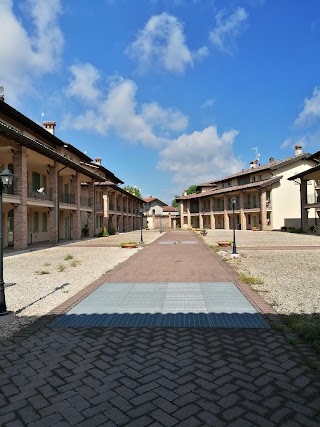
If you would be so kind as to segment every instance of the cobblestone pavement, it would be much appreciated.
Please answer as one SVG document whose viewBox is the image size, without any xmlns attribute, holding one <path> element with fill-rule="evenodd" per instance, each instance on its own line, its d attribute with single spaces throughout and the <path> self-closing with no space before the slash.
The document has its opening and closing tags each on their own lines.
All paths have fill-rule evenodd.
<svg viewBox="0 0 320 427">
<path fill-rule="evenodd" d="M 52 330 L 49 325 L 52 316 L 74 305 L 86 294 L 79 295 L 55 310 L 51 317 L 43 318 L 0 346 L 0 426 L 127 426 L 240 426 L 320 426 L 320 379 L 316 372 L 308 366 L 303 354 L 288 342 L 285 335 L 275 330 L 226 329 L 106 328 Z M 199 245 L 178 245 L 168 247 L 155 242 L 135 255 L 101 279 L 101 283 L 116 281 L 164 281 L 170 276 L 170 281 L 211 281 L 214 274 L 226 281 L 238 281 L 235 273 L 199 240 Z M 261 301 L 238 283 L 241 289 L 258 308 Z M 193 239 L 195 234 L 180 233 L 178 239 Z M 161 240 L 176 239 L 176 233 L 167 233 Z M 263 306 L 264 312 L 272 316 L 274 311 Z M 86 290 L 91 291 L 99 285 L 98 281 Z"/>
</svg>

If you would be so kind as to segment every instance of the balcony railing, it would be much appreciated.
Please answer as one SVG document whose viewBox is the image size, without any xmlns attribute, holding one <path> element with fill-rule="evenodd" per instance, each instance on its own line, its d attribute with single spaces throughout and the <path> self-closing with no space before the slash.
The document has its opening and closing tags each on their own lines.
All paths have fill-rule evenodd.
<svg viewBox="0 0 320 427">
<path fill-rule="evenodd" d="M 31 198 L 39 199 L 44 200 L 52 200 L 52 193 L 50 189 L 43 187 L 38 188 L 40 189 L 33 189 L 33 188 L 32 184 L 29 184 L 28 187 L 28 197 Z"/>
<path fill-rule="evenodd" d="M 256 202 L 245 203 L 244 206 L 245 209 L 251 209 L 260 208 L 260 202 L 256 201 Z"/>
<path fill-rule="evenodd" d="M 117 205 L 117 211 L 120 212 L 121 210 L 121 209 L 120 205 Z"/>
<path fill-rule="evenodd" d="M 83 206 L 91 207 L 92 205 L 92 200 L 91 198 L 81 197 L 80 198 L 80 205 Z"/>
<path fill-rule="evenodd" d="M 114 204 L 110 203 L 109 204 L 109 210 L 112 210 L 113 212 L 114 208 Z"/>
<path fill-rule="evenodd" d="M 103 210 L 103 204 L 101 203 L 95 203 L 95 209 L 99 211 Z"/>
<path fill-rule="evenodd" d="M 8 185 L 10 186 L 4 186 L 3 189 L 3 194 L 13 195 L 14 193 L 13 185 Z"/>
<path fill-rule="evenodd" d="M 59 200 L 60 202 L 70 204 L 74 204 L 75 202 L 75 195 L 71 193 L 60 193 Z"/>
</svg>

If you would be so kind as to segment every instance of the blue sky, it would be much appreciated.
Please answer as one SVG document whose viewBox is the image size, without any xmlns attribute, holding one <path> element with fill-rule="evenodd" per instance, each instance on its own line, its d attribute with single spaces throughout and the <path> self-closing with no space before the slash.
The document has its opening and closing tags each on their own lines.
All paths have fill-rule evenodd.
<svg viewBox="0 0 320 427">
<path fill-rule="evenodd" d="M 139 187 L 144 198 L 151 195 L 170 204 L 175 194 L 181 194 L 188 186 L 224 176 L 248 167 L 257 150 L 260 155 L 260 164 L 267 163 L 270 156 L 280 159 L 293 155 L 295 143 L 303 145 L 303 151 L 314 152 L 320 149 L 320 0 L 133 0 L 0 0 L 0 83 L 5 89 L 5 101 L 39 124 L 42 119 L 57 121 L 56 135 L 93 157 L 102 157 L 102 164 L 128 184 Z"/>
</svg>

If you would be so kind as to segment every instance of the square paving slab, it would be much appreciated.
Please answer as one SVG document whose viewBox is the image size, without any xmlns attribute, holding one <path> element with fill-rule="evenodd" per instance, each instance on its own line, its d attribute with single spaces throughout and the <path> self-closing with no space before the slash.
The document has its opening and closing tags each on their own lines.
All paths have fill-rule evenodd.
<svg viewBox="0 0 320 427">
<path fill-rule="evenodd" d="M 107 283 L 101 286 L 83 300 L 67 313 L 57 318 L 51 325 L 56 328 L 101 327 L 194 327 L 201 328 L 205 327 L 212 328 L 269 328 L 268 324 L 234 284 L 230 282 L 223 283 Z"/>
</svg>

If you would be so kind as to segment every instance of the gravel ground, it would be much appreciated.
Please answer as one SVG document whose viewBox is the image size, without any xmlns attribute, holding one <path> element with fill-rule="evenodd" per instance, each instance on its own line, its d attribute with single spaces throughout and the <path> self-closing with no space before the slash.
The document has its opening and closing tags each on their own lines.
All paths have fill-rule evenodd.
<svg viewBox="0 0 320 427">
<path fill-rule="evenodd" d="M 261 296 L 281 314 L 302 313 L 320 313 L 320 240 L 320 236 L 277 232 L 236 231 L 237 250 L 239 254 L 238 258 L 230 259 L 229 254 L 224 251 L 218 252 L 237 272 L 262 279 L 263 285 L 252 285 L 253 289 L 257 290 Z M 217 241 L 233 241 L 233 230 L 209 230 L 207 236 L 203 239 L 210 245 L 217 245 Z M 276 247 L 283 247 L 294 248 L 286 250 L 276 250 Z M 308 249 L 307 246 L 317 246 L 319 249 Z M 241 249 L 246 247 L 255 249 Z M 273 247 L 275 249 L 263 249 Z"/>
<path fill-rule="evenodd" d="M 0 326 L 0 338 L 7 338 L 24 326 L 34 321 L 39 317 L 47 313 L 113 268 L 133 255 L 143 248 L 125 249 L 119 247 L 120 243 L 132 241 L 140 242 L 140 232 L 135 231 L 97 239 L 88 239 L 58 246 L 31 251 L 10 252 L 6 251 L 4 258 L 4 280 L 7 285 L 5 291 L 7 309 L 15 312 L 16 318 L 14 322 Z M 145 231 L 143 235 L 144 243 L 148 244 L 160 237 L 159 231 Z"/>
</svg>

